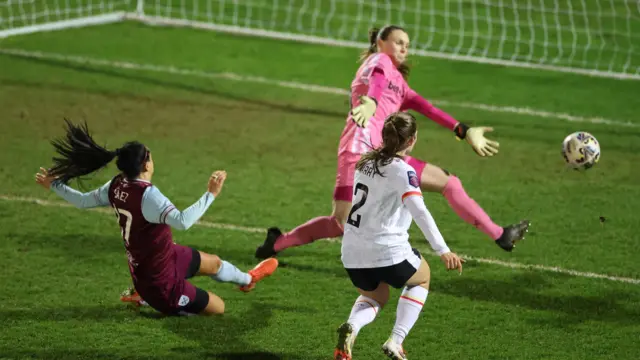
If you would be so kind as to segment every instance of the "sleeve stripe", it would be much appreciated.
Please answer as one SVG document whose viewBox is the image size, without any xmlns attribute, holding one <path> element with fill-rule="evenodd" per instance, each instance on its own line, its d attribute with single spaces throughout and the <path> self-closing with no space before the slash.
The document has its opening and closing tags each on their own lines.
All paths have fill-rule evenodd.
<svg viewBox="0 0 640 360">
<path fill-rule="evenodd" d="M 167 207 L 161 216 L 161 223 L 166 223 L 166 219 L 169 213 L 172 213 L 170 212 L 176 209 L 176 207 L 172 205 Z"/>
<path fill-rule="evenodd" d="M 165 223 L 166 219 L 166 218 L 171 211 L 175 209 L 176 209 L 176 207 L 172 205 L 170 205 L 161 213 L 160 218 L 160 223 Z"/>
<path fill-rule="evenodd" d="M 402 195 L 402 201 L 403 201 L 408 197 L 413 195 L 420 196 L 422 197 L 422 193 L 418 191 L 408 191 Z"/>
</svg>

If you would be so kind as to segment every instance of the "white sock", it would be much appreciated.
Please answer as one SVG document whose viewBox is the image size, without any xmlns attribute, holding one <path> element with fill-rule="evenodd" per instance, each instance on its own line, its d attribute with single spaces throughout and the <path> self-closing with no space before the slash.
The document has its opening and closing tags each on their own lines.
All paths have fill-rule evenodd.
<svg viewBox="0 0 640 360">
<path fill-rule="evenodd" d="M 395 326 L 393 328 L 391 337 L 394 342 L 398 344 L 402 344 L 405 338 L 417 320 L 427 298 L 428 290 L 420 286 L 415 286 L 410 288 L 405 287 L 398 302 Z"/>
<path fill-rule="evenodd" d="M 247 285 L 252 281 L 251 276 L 247 273 L 241 271 L 236 267 L 232 264 L 228 262 L 223 260 L 221 261 L 221 265 L 216 274 L 211 276 L 211 278 L 217 281 L 222 282 L 231 282 L 240 285 Z"/>
<path fill-rule="evenodd" d="M 348 320 L 348 323 L 352 325 L 354 332 L 354 336 L 358 336 L 357 335 L 361 328 L 372 322 L 375 318 L 380 309 L 380 305 L 374 300 L 366 296 L 360 295 L 356 300 L 352 308 L 352 310 Z"/>
</svg>

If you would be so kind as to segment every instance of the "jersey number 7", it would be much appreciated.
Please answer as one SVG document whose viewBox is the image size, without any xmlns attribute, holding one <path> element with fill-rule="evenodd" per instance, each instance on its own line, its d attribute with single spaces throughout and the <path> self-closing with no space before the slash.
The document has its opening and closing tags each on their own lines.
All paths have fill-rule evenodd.
<svg viewBox="0 0 640 360">
<path fill-rule="evenodd" d="M 128 246 L 129 239 L 131 226 L 133 220 L 132 215 L 129 211 L 115 207 L 113 207 L 114 209 L 120 225 L 121 227 L 121 234 L 125 242 L 125 246 Z M 125 224 L 120 223 L 121 216 L 125 217 Z"/>
<path fill-rule="evenodd" d="M 347 219 L 347 223 L 353 226 L 358 228 L 360 224 L 361 220 L 361 215 L 357 214 L 354 220 L 353 217 L 354 213 L 362 207 L 366 202 L 369 189 L 366 185 L 361 183 L 356 183 L 354 191 L 354 197 L 357 196 L 359 189 L 363 192 L 362 198 L 356 203 L 352 207 Z"/>
</svg>

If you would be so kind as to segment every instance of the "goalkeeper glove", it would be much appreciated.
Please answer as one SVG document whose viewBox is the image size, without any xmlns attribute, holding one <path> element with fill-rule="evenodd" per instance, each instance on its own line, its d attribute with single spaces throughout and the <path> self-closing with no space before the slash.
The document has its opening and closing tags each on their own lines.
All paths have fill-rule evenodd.
<svg viewBox="0 0 640 360">
<path fill-rule="evenodd" d="M 367 96 L 360 96 L 360 104 L 351 110 L 352 119 L 358 126 L 362 127 L 366 127 L 370 119 L 375 113 L 377 106 L 376 100 Z"/>
<path fill-rule="evenodd" d="M 481 156 L 492 156 L 498 153 L 499 143 L 488 139 L 484 135 L 484 133 L 493 131 L 493 128 L 487 127 L 474 127 L 470 128 L 466 125 L 460 122 L 454 129 L 457 138 L 461 140 L 464 139 L 469 143 L 477 154 Z"/>
</svg>

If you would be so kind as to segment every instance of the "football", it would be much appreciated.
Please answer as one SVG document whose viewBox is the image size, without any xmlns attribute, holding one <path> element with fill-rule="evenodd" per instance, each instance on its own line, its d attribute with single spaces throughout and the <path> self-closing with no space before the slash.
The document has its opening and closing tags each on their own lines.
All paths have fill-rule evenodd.
<svg viewBox="0 0 640 360">
<path fill-rule="evenodd" d="M 586 170 L 594 166 L 599 161 L 601 152 L 599 143 L 595 137 L 589 133 L 581 131 L 568 135 L 564 140 L 562 146 L 562 154 L 567 164 L 572 168 L 576 170 Z"/>
</svg>

